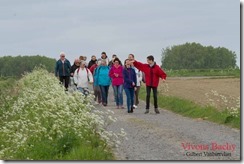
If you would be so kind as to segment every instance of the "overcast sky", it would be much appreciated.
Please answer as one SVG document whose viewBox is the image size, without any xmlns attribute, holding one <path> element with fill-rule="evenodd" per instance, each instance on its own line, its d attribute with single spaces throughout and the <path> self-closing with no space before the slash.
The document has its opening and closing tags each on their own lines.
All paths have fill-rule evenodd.
<svg viewBox="0 0 244 164">
<path fill-rule="evenodd" d="M 98 59 L 104 50 L 110 59 L 113 53 L 118 55 L 123 61 L 127 57 L 129 53 L 134 53 L 138 61 L 146 62 L 146 57 L 150 54 L 154 55 L 157 63 L 161 64 L 161 49 L 175 45 L 183 44 L 187 42 L 196 42 L 206 46 L 225 47 L 237 54 L 237 65 L 240 65 L 240 1 L 236 0 L 0 0 L 0 56 L 11 55 L 34 55 L 39 54 L 58 59 L 61 51 L 65 52 L 67 58 L 73 63 L 74 59 L 82 55 L 87 56 L 89 61 L 91 55 L 96 55 Z"/>
</svg>

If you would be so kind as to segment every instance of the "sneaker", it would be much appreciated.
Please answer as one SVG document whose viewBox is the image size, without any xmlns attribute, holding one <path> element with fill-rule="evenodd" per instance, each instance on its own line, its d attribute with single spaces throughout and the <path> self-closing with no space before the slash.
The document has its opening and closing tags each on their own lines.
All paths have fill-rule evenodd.
<svg viewBox="0 0 244 164">
<path fill-rule="evenodd" d="M 135 105 L 132 106 L 134 107 L 132 108 L 137 109 L 137 106 Z"/>
<path fill-rule="evenodd" d="M 149 113 L 149 109 L 146 109 L 145 113 L 143 114 L 148 114 Z"/>
<path fill-rule="evenodd" d="M 155 112 L 156 114 L 160 114 L 159 110 L 157 109 L 159 108 L 155 108 Z"/>
</svg>

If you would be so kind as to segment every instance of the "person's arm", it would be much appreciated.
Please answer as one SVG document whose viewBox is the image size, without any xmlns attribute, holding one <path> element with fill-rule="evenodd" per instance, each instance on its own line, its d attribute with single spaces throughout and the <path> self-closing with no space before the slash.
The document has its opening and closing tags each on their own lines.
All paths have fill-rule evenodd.
<svg viewBox="0 0 244 164">
<path fill-rule="evenodd" d="M 78 67 L 74 72 L 74 77 L 73 75 L 74 79 L 74 84 L 77 85 L 78 83 L 78 72 L 77 74 L 78 69 Z"/>
<path fill-rule="evenodd" d="M 94 81 L 93 76 L 89 69 L 88 70 L 87 68 L 88 72 L 89 83 L 93 83 Z"/>
<path fill-rule="evenodd" d="M 118 77 L 123 78 L 123 68 L 124 67 L 120 66 L 121 71 L 118 73 Z"/>
<path fill-rule="evenodd" d="M 55 76 L 57 77 L 58 76 L 58 72 L 59 68 L 58 62 L 57 60 L 55 67 Z"/>
<path fill-rule="evenodd" d="M 125 84 L 126 83 L 132 84 L 133 80 L 130 80 L 128 71 L 125 69 L 123 69 L 123 75 Z"/>
<path fill-rule="evenodd" d="M 136 73 L 134 69 L 132 69 L 133 73 L 133 81 L 135 85 L 133 86 L 136 87 L 137 85 L 137 80 Z"/>
<path fill-rule="evenodd" d="M 109 71 L 109 77 L 111 78 L 115 78 L 114 70 L 112 66 L 111 69 Z"/>
<path fill-rule="evenodd" d="M 145 72 L 145 68 L 147 67 L 147 64 L 144 64 L 135 60 L 130 62 L 133 62 L 134 66 L 139 70 L 143 72 Z"/>
<path fill-rule="evenodd" d="M 71 65 L 69 61 L 70 60 L 66 60 L 68 61 L 68 69 L 71 70 Z"/>
<path fill-rule="evenodd" d="M 159 66 L 158 69 L 158 76 L 162 78 L 164 80 L 166 80 L 167 75 Z"/>
</svg>

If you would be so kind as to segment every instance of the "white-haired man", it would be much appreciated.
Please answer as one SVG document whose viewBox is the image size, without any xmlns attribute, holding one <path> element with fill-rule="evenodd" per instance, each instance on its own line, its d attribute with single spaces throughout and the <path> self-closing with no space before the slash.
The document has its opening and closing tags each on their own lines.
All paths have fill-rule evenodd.
<svg viewBox="0 0 244 164">
<path fill-rule="evenodd" d="M 55 71 L 55 76 L 59 77 L 60 82 L 63 83 L 64 81 L 65 90 L 68 91 L 69 81 L 70 77 L 71 65 L 69 61 L 65 58 L 65 54 L 66 53 L 62 52 L 60 54 L 60 59 L 56 62 Z"/>
</svg>

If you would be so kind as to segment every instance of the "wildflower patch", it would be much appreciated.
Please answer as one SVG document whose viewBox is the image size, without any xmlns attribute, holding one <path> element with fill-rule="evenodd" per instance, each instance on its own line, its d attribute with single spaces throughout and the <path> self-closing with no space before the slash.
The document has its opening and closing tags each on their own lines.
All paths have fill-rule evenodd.
<svg viewBox="0 0 244 164">
<path fill-rule="evenodd" d="M 93 97 L 89 96 L 85 97 L 82 93 L 78 92 L 69 93 L 65 93 L 63 86 L 60 85 L 58 79 L 51 75 L 44 69 L 35 69 L 32 73 L 26 74 L 22 79 L 18 81 L 18 86 L 20 87 L 17 99 L 13 100 L 8 100 L 14 102 L 6 109 L 1 109 L 0 122 L 0 159 L 9 160 L 19 160 L 23 159 L 44 160 L 69 159 L 73 157 L 77 160 L 88 159 L 86 160 L 111 159 L 112 157 L 111 153 L 109 153 L 109 149 L 120 144 L 120 140 L 124 138 L 126 134 L 123 129 L 117 134 L 106 130 L 106 126 L 111 122 L 116 121 L 116 119 L 111 116 L 113 112 L 103 112 L 95 109 L 91 103 Z M 88 150 L 91 148 L 90 154 L 86 152 L 87 155 L 82 154 L 83 150 L 80 149 L 83 148 Z M 79 155 L 69 155 L 75 149 L 80 151 Z M 103 156 L 100 152 L 104 152 Z M 91 151 L 96 151 L 95 153 Z"/>
</svg>

